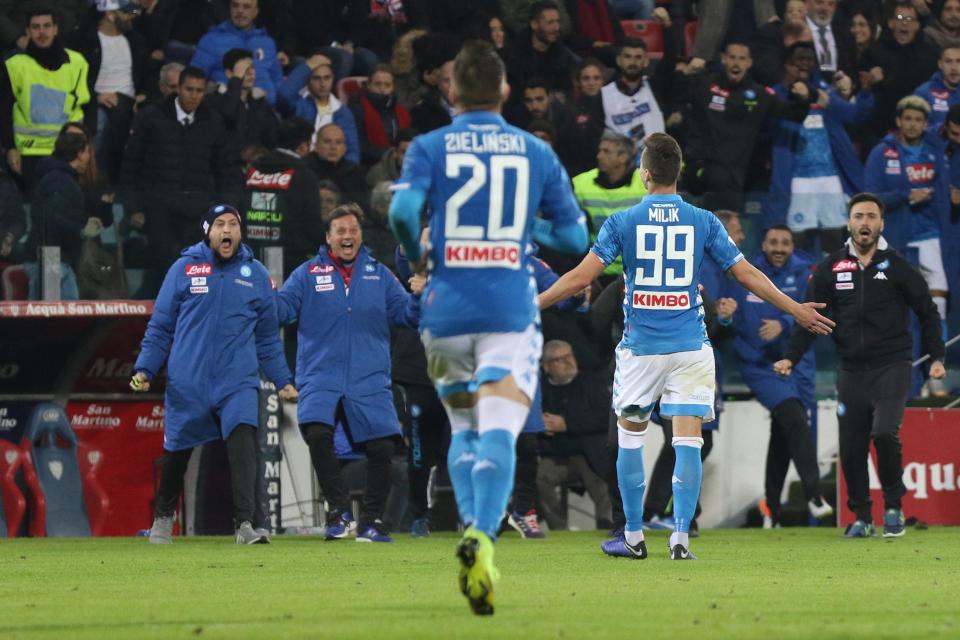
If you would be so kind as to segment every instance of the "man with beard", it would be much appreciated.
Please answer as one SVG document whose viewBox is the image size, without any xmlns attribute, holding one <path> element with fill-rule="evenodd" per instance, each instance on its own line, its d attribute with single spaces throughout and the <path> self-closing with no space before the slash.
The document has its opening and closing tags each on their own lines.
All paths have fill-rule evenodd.
<svg viewBox="0 0 960 640">
<path fill-rule="evenodd" d="M 54 10 L 48 7 L 37 6 L 27 14 L 26 31 L 28 42 L 25 52 L 16 54 L 5 60 L 3 69 L 5 75 L 0 82 L 0 143 L 6 150 L 7 163 L 11 170 L 23 178 L 23 183 L 29 185 L 36 165 L 41 159 L 52 154 L 57 137 L 63 124 L 67 122 L 82 122 L 85 116 L 84 107 L 91 101 L 87 81 L 88 63 L 80 53 L 64 47 L 58 36 L 59 30 Z"/>
<path fill-rule="evenodd" d="M 516 53 L 512 61 L 511 68 L 508 72 L 511 85 L 522 85 L 528 80 L 535 77 L 543 78 L 552 92 L 569 93 L 572 74 L 577 63 L 577 56 L 561 42 L 561 29 L 560 14 L 557 4 L 552 0 L 539 0 L 530 4 L 528 27 L 519 34 Z"/>
<path fill-rule="evenodd" d="M 942 0 L 939 4 L 939 13 L 936 17 L 932 16 L 928 19 L 924 33 L 927 39 L 933 43 L 940 49 L 960 46 L 960 0 Z"/>
<path fill-rule="evenodd" d="M 668 83 L 672 73 L 672 64 L 665 64 L 662 59 L 654 78 L 649 78 L 644 75 L 649 63 L 645 44 L 643 40 L 632 38 L 625 38 L 616 58 L 618 72 L 614 79 L 602 88 L 601 93 L 606 128 L 631 138 L 640 149 L 647 135 L 665 132 L 664 120 L 660 106 L 668 92 Z M 660 70 L 668 71 L 665 76 Z"/>
<path fill-rule="evenodd" d="M 167 273 L 141 345 L 130 386 L 135 392 L 146 392 L 167 360 L 168 378 L 165 397 L 164 453 L 154 519 L 149 538 L 151 544 L 171 544 L 175 509 L 183 489 L 185 474 L 193 447 L 224 438 L 230 462 L 237 544 L 262 544 L 270 541 L 254 528 L 256 469 L 255 429 L 259 423 L 258 398 L 261 368 L 279 390 L 280 399 L 294 400 L 297 396 L 279 339 L 276 301 L 272 282 L 264 266 L 255 260 L 249 247 L 242 244 L 240 212 L 228 205 L 215 205 L 201 217 L 205 240 L 187 248 Z"/>
<path fill-rule="evenodd" d="M 772 90 L 746 78 L 753 61 L 747 44 L 732 42 L 727 45 L 721 58 L 723 71 L 694 79 L 688 87 L 686 99 L 690 129 L 687 150 L 688 159 L 682 180 L 684 190 L 698 196 L 704 195 L 704 207 L 739 210 L 748 167 L 758 133 L 770 115 L 799 122 L 807 116 L 809 104 L 817 99 L 804 82 L 793 83 L 786 100 L 779 99 Z"/>
<path fill-rule="evenodd" d="M 806 0 L 807 7 L 806 22 L 812 35 L 819 69 L 827 79 L 832 80 L 833 73 L 841 71 L 848 76 L 856 72 L 856 46 L 851 33 L 836 17 L 837 0 Z"/>
<path fill-rule="evenodd" d="M 736 327 L 734 348 L 743 379 L 759 402 L 771 413 L 771 429 L 765 472 L 765 498 L 761 503 L 760 509 L 764 517 L 764 529 L 779 526 L 780 498 L 791 459 L 800 476 L 810 514 L 818 519 L 833 514 L 833 508 L 821 497 L 816 445 L 811 432 L 808 413 L 817 411 L 814 380 L 816 369 L 813 351 L 807 351 L 791 377 L 778 376 L 770 366 L 783 357 L 793 319 L 740 287 L 734 287 L 736 306 L 733 322 Z M 767 229 L 761 246 L 762 252 L 752 263 L 786 294 L 798 301 L 803 301 L 811 264 L 794 253 L 793 233 L 783 224 Z"/>
<path fill-rule="evenodd" d="M 854 195 L 848 205 L 848 227 L 851 237 L 844 248 L 830 255 L 819 264 L 808 287 L 807 300 L 826 303 L 826 313 L 837 323 L 833 334 L 840 359 L 838 378 L 840 460 L 849 495 L 848 505 L 857 517 L 844 531 L 847 538 L 864 538 L 876 535 L 869 489 L 868 460 L 871 439 L 876 449 L 878 473 L 884 496 L 883 537 L 904 536 L 905 524 L 901 504 L 905 489 L 902 479 L 902 450 L 899 431 L 910 385 L 912 344 L 909 309 L 918 315 L 921 324 L 923 352 L 931 357 L 930 377 L 944 378 L 944 344 L 940 334 L 939 316 L 922 275 L 901 255 L 890 248 L 881 234 L 884 229 L 884 205 L 882 199 L 871 192 Z M 774 364 L 775 372 L 788 376 L 814 340 L 798 327 L 793 327 L 785 357 Z"/>
<path fill-rule="evenodd" d="M 960 46 L 951 46 L 941 50 L 938 64 L 939 70 L 926 82 L 918 87 L 914 94 L 924 99 L 931 106 L 931 111 L 927 125 L 928 130 L 936 132 L 943 126 L 950 108 L 955 105 L 960 103 Z"/>
</svg>

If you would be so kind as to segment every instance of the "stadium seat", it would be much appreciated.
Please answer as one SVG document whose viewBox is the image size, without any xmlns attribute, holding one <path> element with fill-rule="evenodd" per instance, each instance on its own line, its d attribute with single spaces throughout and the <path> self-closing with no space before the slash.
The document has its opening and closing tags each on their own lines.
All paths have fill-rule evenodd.
<svg viewBox="0 0 960 640">
<path fill-rule="evenodd" d="M 698 29 L 698 21 L 691 21 L 686 23 L 684 28 L 685 50 L 687 56 L 693 55 L 692 53 Z"/>
<path fill-rule="evenodd" d="M 647 20 L 622 20 L 621 24 L 625 37 L 638 38 L 644 41 L 647 47 L 648 54 L 653 58 L 658 58 L 662 57 L 664 50 L 664 38 L 662 26 L 659 22 Z"/>
<path fill-rule="evenodd" d="M 27 535 L 31 537 L 46 537 L 46 501 L 41 489 L 40 484 L 31 459 L 29 448 L 26 442 L 22 442 L 19 449 L 21 456 L 20 472 L 16 477 L 17 485 L 26 500 L 27 506 L 25 517 L 27 521 L 26 526 Z"/>
<path fill-rule="evenodd" d="M 103 455 L 101 451 L 81 444 L 78 448 L 78 455 L 83 486 L 83 493 L 92 535 L 97 536 L 102 535 L 104 525 L 109 512 L 110 505 L 108 496 L 100 484 L 97 475 L 97 471 L 103 464 Z"/>
<path fill-rule="evenodd" d="M 340 101 L 346 105 L 349 101 L 351 97 L 361 92 L 367 81 L 367 76 L 351 76 L 340 79 L 337 83 L 337 95 Z"/>
<path fill-rule="evenodd" d="M 0 439 L 0 499 L 0 537 L 16 537 L 20 528 L 26 508 L 26 501 L 16 481 L 16 477 L 23 464 L 23 456 L 20 450 L 10 442 Z"/>
<path fill-rule="evenodd" d="M 29 286 L 29 281 L 26 273 L 22 265 L 10 265 L 2 270 L 0 286 L 4 300 L 25 300 L 28 298 Z"/>
<path fill-rule="evenodd" d="M 90 536 L 91 532 L 85 505 L 81 472 L 77 453 L 78 441 L 61 406 L 53 403 L 40 403 L 34 409 L 21 443 L 21 449 L 29 452 L 40 490 L 45 500 L 45 534 L 50 537 Z"/>
</svg>

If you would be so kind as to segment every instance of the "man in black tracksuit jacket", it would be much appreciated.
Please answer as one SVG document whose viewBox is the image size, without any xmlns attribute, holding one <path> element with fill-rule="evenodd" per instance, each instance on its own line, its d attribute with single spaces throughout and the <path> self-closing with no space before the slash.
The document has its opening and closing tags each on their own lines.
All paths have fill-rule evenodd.
<svg viewBox="0 0 960 640">
<path fill-rule="evenodd" d="M 282 246 L 284 251 L 284 278 L 290 275 L 293 269 L 316 254 L 316 248 L 323 244 L 325 225 L 320 216 L 319 181 L 304 159 L 309 150 L 313 127 L 302 119 L 294 117 L 281 123 L 276 132 L 278 147 L 253 162 L 246 175 L 246 198 L 243 213 L 247 242 L 261 259 L 262 248 L 270 246 Z"/>
<path fill-rule="evenodd" d="M 840 458 L 849 496 L 848 505 L 858 520 L 846 529 L 846 537 L 866 537 L 874 535 L 867 465 L 871 437 L 877 452 L 878 471 L 885 502 L 884 537 L 904 535 L 904 520 L 900 502 L 906 490 L 902 481 L 902 450 L 899 433 L 911 379 L 912 340 L 910 310 L 917 314 L 921 324 L 923 353 L 931 356 L 930 376 L 941 379 L 945 374 L 942 361 L 945 352 L 939 316 L 923 276 L 881 237 L 883 226 L 883 204 L 876 195 L 867 193 L 854 196 L 848 205 L 848 227 L 851 237 L 844 248 L 828 256 L 817 268 L 808 289 L 808 300 L 826 303 L 826 312 L 836 323 L 833 335 L 841 361 L 838 376 L 838 405 Z M 778 372 L 786 376 L 813 342 L 814 335 L 793 329 L 784 359 L 773 365 Z"/>
</svg>

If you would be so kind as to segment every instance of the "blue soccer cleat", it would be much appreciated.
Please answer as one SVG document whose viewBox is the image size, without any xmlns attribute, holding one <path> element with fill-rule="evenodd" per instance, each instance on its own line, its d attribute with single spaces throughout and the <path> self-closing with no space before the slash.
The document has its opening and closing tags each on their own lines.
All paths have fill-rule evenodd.
<svg viewBox="0 0 960 640">
<path fill-rule="evenodd" d="M 625 536 L 621 533 L 620 535 L 600 543 L 601 550 L 607 555 L 613 557 L 622 557 L 642 560 L 648 556 L 645 541 L 640 541 L 634 546 L 626 542 Z"/>
<path fill-rule="evenodd" d="M 525 515 L 518 512 L 510 512 L 508 516 L 508 524 L 518 532 L 525 539 L 540 539 L 545 538 L 545 534 L 539 525 L 537 513 L 535 509 L 531 509 Z"/>
<path fill-rule="evenodd" d="M 430 536 L 429 522 L 428 518 L 419 518 L 412 521 L 410 535 L 414 538 L 421 538 Z"/>
<path fill-rule="evenodd" d="M 844 537 L 852 539 L 857 538 L 863 538 L 874 537 L 876 534 L 876 528 L 872 523 L 868 523 L 858 519 L 852 524 L 847 527 L 844 533 Z"/>
<path fill-rule="evenodd" d="M 357 534 L 355 541 L 365 543 L 393 543 L 393 538 L 388 534 L 381 521 L 377 520 L 371 525 L 363 527 Z"/>
<path fill-rule="evenodd" d="M 675 525 L 674 518 L 670 516 L 662 516 L 654 515 L 649 521 L 643 522 L 643 528 L 649 530 L 673 530 Z"/>
<path fill-rule="evenodd" d="M 356 523 L 350 511 L 344 510 L 339 515 L 329 514 L 327 519 L 328 525 L 325 530 L 325 540 L 331 540 L 342 539 L 347 537 L 356 529 Z"/>
<path fill-rule="evenodd" d="M 892 509 L 887 509 L 884 514 L 883 537 L 902 537 L 905 533 L 905 521 L 902 510 Z"/>
</svg>

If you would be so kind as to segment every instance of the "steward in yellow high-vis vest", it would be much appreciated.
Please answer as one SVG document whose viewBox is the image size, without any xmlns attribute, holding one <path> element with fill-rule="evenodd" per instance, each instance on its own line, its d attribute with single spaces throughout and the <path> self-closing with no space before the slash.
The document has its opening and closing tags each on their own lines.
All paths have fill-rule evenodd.
<svg viewBox="0 0 960 640">
<path fill-rule="evenodd" d="M 572 179 L 575 196 L 583 210 L 588 214 L 590 221 L 591 242 L 595 241 L 600 229 L 607 218 L 616 212 L 632 207 L 640 201 L 647 192 L 641 178 L 641 171 L 629 165 L 622 179 L 612 183 L 607 174 L 595 169 L 579 174 Z M 618 256 L 604 271 L 604 275 L 619 275 L 623 274 L 622 258 Z"/>
<path fill-rule="evenodd" d="M 88 64 L 80 53 L 60 46 L 63 55 L 57 68 L 46 67 L 30 54 L 30 46 L 27 52 L 17 54 L 6 60 L 5 65 L 13 97 L 12 116 L 14 146 L 22 156 L 46 156 L 52 153 L 57 135 L 65 122 L 81 122 L 84 117 L 82 108 L 91 100 L 87 82 Z M 50 48 L 59 46 L 56 41 Z"/>
</svg>

